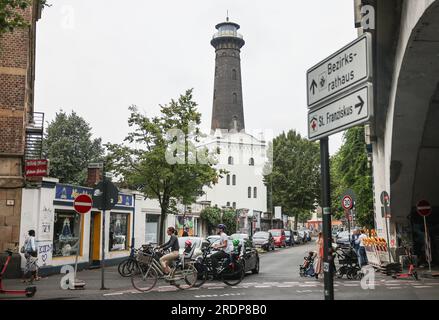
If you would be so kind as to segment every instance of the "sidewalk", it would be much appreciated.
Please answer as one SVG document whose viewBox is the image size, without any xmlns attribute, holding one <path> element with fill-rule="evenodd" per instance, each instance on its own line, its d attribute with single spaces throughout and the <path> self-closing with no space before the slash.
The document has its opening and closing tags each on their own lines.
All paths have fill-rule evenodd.
<svg viewBox="0 0 439 320">
<path fill-rule="evenodd" d="M 86 282 L 85 290 L 63 290 L 60 283 L 65 274 L 53 275 L 34 282 L 34 284 L 37 288 L 37 292 L 33 298 L 28 298 L 21 296 L 0 295 L 0 300 L 7 299 L 54 299 L 58 300 L 71 299 L 75 299 L 79 298 L 83 299 L 87 299 L 87 295 L 91 297 L 105 293 L 109 293 L 126 289 L 132 289 L 130 278 L 124 278 L 119 275 L 116 266 L 105 268 L 105 287 L 109 289 L 105 291 L 100 290 L 101 286 L 101 269 L 85 270 L 78 273 L 78 279 Z M 8 279 L 3 281 L 3 285 L 5 289 L 23 289 L 31 285 L 27 284 L 29 283 L 23 284 L 20 279 Z"/>
</svg>

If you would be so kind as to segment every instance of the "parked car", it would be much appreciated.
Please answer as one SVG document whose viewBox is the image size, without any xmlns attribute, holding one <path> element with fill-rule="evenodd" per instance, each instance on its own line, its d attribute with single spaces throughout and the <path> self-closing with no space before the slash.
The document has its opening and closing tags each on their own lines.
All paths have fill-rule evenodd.
<svg viewBox="0 0 439 320">
<path fill-rule="evenodd" d="M 344 246 L 348 246 L 350 245 L 350 241 L 352 237 L 352 230 L 351 232 L 347 231 L 341 231 L 343 232 L 339 232 L 336 237 L 336 244 L 339 245 Z"/>
<path fill-rule="evenodd" d="M 237 239 L 240 240 L 243 246 L 241 251 L 244 265 L 244 269 L 246 273 L 250 271 L 254 274 L 259 273 L 259 255 L 253 243 L 248 234 L 240 234 L 236 233 L 231 235 L 230 238 L 233 240 Z"/>
<path fill-rule="evenodd" d="M 295 238 L 292 230 L 285 230 L 286 244 L 289 246 L 294 246 L 295 244 Z"/>
<path fill-rule="evenodd" d="M 295 244 L 301 244 L 303 243 L 303 239 L 300 236 L 297 230 L 293 230 L 292 233 L 294 238 Z"/>
<path fill-rule="evenodd" d="M 304 231 L 303 230 L 299 230 L 297 231 L 298 233 L 299 238 L 301 242 L 302 243 L 306 243 L 307 241 L 307 237 Z"/>
<path fill-rule="evenodd" d="M 286 238 L 284 229 L 273 229 L 268 231 L 273 235 L 275 246 L 282 247 L 286 247 Z"/>
<path fill-rule="evenodd" d="M 271 250 L 275 250 L 274 238 L 270 232 L 260 231 L 254 234 L 252 239 L 253 243 L 256 248 L 261 248 L 267 251 Z"/>
</svg>

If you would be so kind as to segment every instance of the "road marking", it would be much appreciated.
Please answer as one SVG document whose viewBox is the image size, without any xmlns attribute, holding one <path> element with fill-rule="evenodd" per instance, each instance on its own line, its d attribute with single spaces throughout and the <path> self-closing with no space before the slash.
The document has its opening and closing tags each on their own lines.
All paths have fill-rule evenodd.
<svg viewBox="0 0 439 320">
<path fill-rule="evenodd" d="M 310 290 L 298 290 L 295 292 L 300 293 L 311 293 L 314 291 Z"/>
<path fill-rule="evenodd" d="M 291 288 L 294 286 L 290 285 L 277 285 L 278 288 Z"/>
<path fill-rule="evenodd" d="M 299 285 L 299 287 L 316 287 L 316 284 L 311 285 L 307 284 L 302 284 L 304 285 Z"/>
<path fill-rule="evenodd" d="M 360 284 L 356 284 L 344 283 L 343 285 L 347 287 L 358 287 L 359 285 Z"/>
<path fill-rule="evenodd" d="M 404 289 L 404 287 L 387 287 L 387 289 Z"/>
<path fill-rule="evenodd" d="M 125 293 L 121 292 L 118 292 L 114 293 L 104 294 L 104 296 L 111 296 L 122 295 Z"/>
<path fill-rule="evenodd" d="M 417 289 L 428 288 L 432 288 L 432 286 L 412 286 Z"/>
<path fill-rule="evenodd" d="M 260 286 L 255 286 L 255 288 L 268 288 L 272 286 L 267 285 L 258 285 Z"/>
</svg>

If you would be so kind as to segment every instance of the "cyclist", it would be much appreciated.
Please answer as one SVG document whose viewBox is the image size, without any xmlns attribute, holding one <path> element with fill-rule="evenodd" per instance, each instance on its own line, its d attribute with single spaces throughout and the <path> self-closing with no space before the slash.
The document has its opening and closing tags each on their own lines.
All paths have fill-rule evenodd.
<svg viewBox="0 0 439 320">
<path fill-rule="evenodd" d="M 164 274 L 169 274 L 170 272 L 169 264 L 173 261 L 178 259 L 179 255 L 179 245 L 178 238 L 175 234 L 175 228 L 171 226 L 167 228 L 167 233 L 170 237 L 169 241 L 162 245 L 157 248 L 164 250 L 171 249 L 171 253 L 167 254 L 163 256 L 159 259 L 163 269 Z"/>
<path fill-rule="evenodd" d="M 220 244 L 216 245 L 213 245 L 212 248 L 217 249 L 219 250 L 210 256 L 212 263 L 212 265 L 217 272 L 220 273 L 224 270 L 224 266 L 222 266 L 219 270 L 218 265 L 219 260 L 230 257 L 230 254 L 233 249 L 233 245 L 229 239 L 227 234 L 225 232 L 226 226 L 223 224 L 219 224 L 217 227 L 218 232 L 220 236 Z"/>
</svg>

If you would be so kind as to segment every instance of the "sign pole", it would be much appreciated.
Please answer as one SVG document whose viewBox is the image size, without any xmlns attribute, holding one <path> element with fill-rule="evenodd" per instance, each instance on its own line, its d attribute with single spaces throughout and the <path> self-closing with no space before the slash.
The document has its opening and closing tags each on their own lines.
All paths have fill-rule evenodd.
<svg viewBox="0 0 439 320">
<path fill-rule="evenodd" d="M 102 176 L 103 182 L 103 188 L 102 193 L 103 191 L 102 197 L 103 201 L 101 202 L 105 205 L 103 205 L 102 216 L 103 216 L 102 221 L 102 251 L 101 270 L 101 290 L 107 290 L 107 288 L 105 288 L 104 276 L 105 260 L 105 233 L 106 229 L 105 228 L 106 212 L 105 208 L 107 201 L 107 186 L 105 174 L 105 170 L 103 168 L 103 178 Z"/>
<path fill-rule="evenodd" d="M 75 267 L 74 274 L 75 284 L 77 281 L 77 268 L 79 253 L 80 249 L 82 245 L 82 240 L 81 235 L 83 227 L 83 215 L 78 213 L 77 214 L 79 215 L 80 223 L 80 230 L 79 245 L 76 253 L 75 262 Z"/>
<path fill-rule="evenodd" d="M 329 144 L 328 137 L 325 137 L 320 140 L 321 166 L 322 199 L 323 217 L 323 230 L 324 252 L 324 259 L 323 263 L 324 269 L 324 292 L 325 300 L 334 300 L 333 275 L 333 271 L 331 265 L 332 259 L 332 255 L 329 250 L 332 246 L 331 239 L 332 232 L 331 231 L 331 208 L 330 185 L 329 149 Z"/>
<path fill-rule="evenodd" d="M 389 261 L 390 263 L 392 262 L 390 250 L 390 242 L 388 220 L 387 212 L 387 208 L 385 205 L 385 215 L 386 231 L 387 241 Z"/>
<path fill-rule="evenodd" d="M 426 216 L 424 216 L 423 219 L 424 219 L 425 239 L 425 252 L 427 259 L 427 260 L 429 267 L 429 271 L 431 275 L 431 261 L 430 263 L 431 258 L 430 257 L 431 253 L 426 251 L 430 251 L 430 246 L 428 242 L 429 241 L 428 228 L 427 230 Z"/>
</svg>

